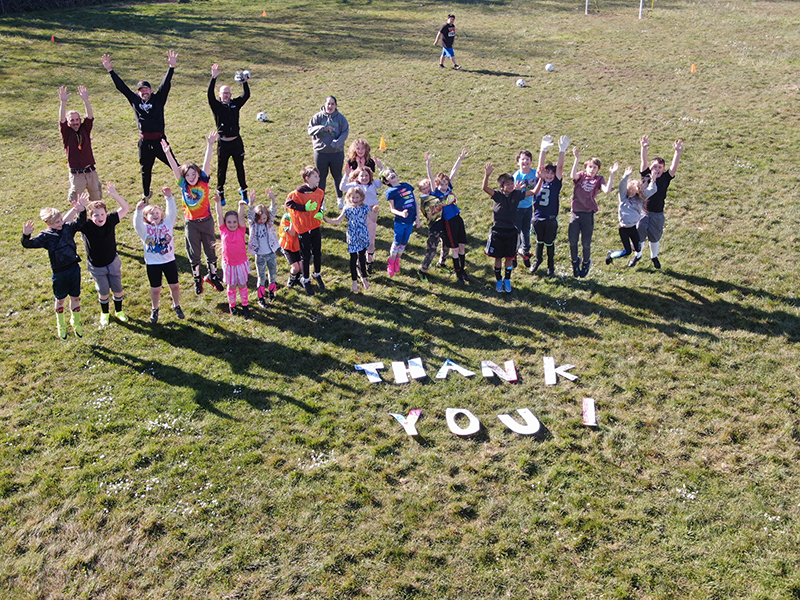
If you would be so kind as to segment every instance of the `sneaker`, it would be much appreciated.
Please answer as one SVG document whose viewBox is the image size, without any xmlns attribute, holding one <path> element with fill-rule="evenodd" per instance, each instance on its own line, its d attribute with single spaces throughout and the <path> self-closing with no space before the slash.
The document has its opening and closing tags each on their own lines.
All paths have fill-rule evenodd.
<svg viewBox="0 0 800 600">
<path fill-rule="evenodd" d="M 237 314 L 237 309 L 235 305 L 229 305 L 229 314 L 232 316 L 236 316 Z"/>
<path fill-rule="evenodd" d="M 448 272 L 452 272 L 452 268 L 445 262 L 437 262 L 437 267 L 442 269 Z"/>
<path fill-rule="evenodd" d="M 583 263 L 583 265 L 581 268 L 579 275 L 581 278 L 585 278 L 588 274 L 590 270 L 592 262 L 591 258 Z"/>
<path fill-rule="evenodd" d="M 224 291 L 224 286 L 217 273 L 207 273 L 205 277 L 205 281 L 209 283 L 218 291 Z"/>
<path fill-rule="evenodd" d="M 371 262 L 367 262 L 367 271 L 368 275 L 372 275 L 374 274 L 374 270 L 373 263 L 375 261 L 369 261 Z"/>
<path fill-rule="evenodd" d="M 458 271 L 456 274 L 458 283 L 462 285 L 466 285 L 466 281 L 464 277 L 464 275 L 462 271 Z"/>
<path fill-rule="evenodd" d="M 226 201 L 225 197 L 224 192 L 223 190 L 217 190 L 217 194 L 219 195 L 220 201 L 220 205 L 224 207 L 226 205 Z"/>
<path fill-rule="evenodd" d="M 551 277 L 555 275 L 555 271 L 554 267 L 549 267 L 547 270 L 546 275 L 549 277 Z"/>
<path fill-rule="evenodd" d="M 654 257 L 651 259 L 655 269 L 659 269 L 661 268 L 661 264 L 658 258 L 659 257 Z"/>
<path fill-rule="evenodd" d="M 504 279 L 503 282 L 504 291 L 507 293 L 511 293 L 512 292 L 512 288 L 510 279 Z"/>
<path fill-rule="evenodd" d="M 531 265 L 530 256 L 530 254 L 527 254 L 523 255 L 523 263 L 526 268 L 530 269 Z"/>
<path fill-rule="evenodd" d="M 420 281 L 425 282 L 429 282 L 426 272 L 422 271 L 423 270 L 418 270 L 417 272 L 417 276 Z"/>
<path fill-rule="evenodd" d="M 286 288 L 291 288 L 298 284 L 298 279 L 296 275 L 293 275 L 291 273 L 287 281 Z"/>
<path fill-rule="evenodd" d="M 244 319 L 250 319 L 250 313 L 249 306 L 245 305 L 246 306 L 242 306 L 242 311 Z"/>
<path fill-rule="evenodd" d="M 362 277 L 361 279 L 361 283 L 363 287 L 364 290 L 368 290 L 369 288 L 370 287 L 367 279 Z"/>
<path fill-rule="evenodd" d="M 578 260 L 572 261 L 573 275 L 575 278 L 579 277 L 581 270 L 581 259 L 576 259 Z"/>
<path fill-rule="evenodd" d="M 158 322 L 159 313 L 159 309 L 157 308 L 153 308 L 151 309 L 150 322 L 154 324 Z"/>
<path fill-rule="evenodd" d="M 497 280 L 496 283 L 496 290 L 498 293 L 502 293 L 504 291 L 504 287 L 503 280 Z"/>
<path fill-rule="evenodd" d="M 110 314 L 108 313 L 101 313 L 99 323 L 99 327 L 100 329 L 104 328 L 109 325 L 110 321 Z"/>
<path fill-rule="evenodd" d="M 321 274 L 314 274 L 312 276 L 316 283 L 319 288 L 320 292 L 325 290 L 325 285 L 321 277 Z"/>
<path fill-rule="evenodd" d="M 608 265 L 612 263 L 613 262 L 612 251 L 609 251 L 607 255 L 605 260 L 605 264 Z"/>
<path fill-rule="evenodd" d="M 196 295 L 199 295 L 203 293 L 203 279 L 199 276 L 195 276 L 194 278 L 195 292 Z"/>
<path fill-rule="evenodd" d="M 67 339 L 66 320 L 64 312 L 56 312 L 57 320 L 57 329 L 58 337 L 63 340 Z"/>
<path fill-rule="evenodd" d="M 303 282 L 302 285 L 308 296 L 314 296 L 314 290 L 312 285 L 311 284 L 310 279 L 309 281 Z"/>
<path fill-rule="evenodd" d="M 78 338 L 83 338 L 83 332 L 80 313 L 73 311 L 72 313 L 70 322 L 75 333 Z"/>
<path fill-rule="evenodd" d="M 241 187 L 238 191 L 240 195 L 242 201 L 249 204 L 248 193 L 246 189 L 241 189 Z"/>
<path fill-rule="evenodd" d="M 339 210 L 342 210 L 344 207 L 344 199 L 341 197 L 337 197 L 337 206 Z"/>
<path fill-rule="evenodd" d="M 142 201 L 146 204 L 148 204 L 150 199 L 152 198 L 152 191 L 151 191 L 146 194 L 143 194 L 141 200 Z"/>
<path fill-rule="evenodd" d="M 259 296 L 257 300 L 259 307 L 267 309 L 267 303 L 264 297 L 263 296 Z"/>
<path fill-rule="evenodd" d="M 461 66 L 456 64 L 457 65 L 454 65 L 453 69 L 456 70 L 460 70 L 461 68 Z"/>
<path fill-rule="evenodd" d="M 634 267 L 641 260 L 642 256 L 640 255 L 634 255 L 634 257 L 629 261 L 628 266 L 629 267 Z"/>
<path fill-rule="evenodd" d="M 517 268 L 518 260 L 518 255 L 515 255 L 512 261 L 512 269 L 516 269 Z"/>
<path fill-rule="evenodd" d="M 353 293 L 357 293 L 359 289 L 357 280 L 354 280 L 352 281 L 351 290 Z"/>
<path fill-rule="evenodd" d="M 128 318 L 124 311 L 121 310 L 116 312 L 116 316 L 119 320 L 120 321 L 124 323 L 128 322 Z"/>
<path fill-rule="evenodd" d="M 268 298 L 270 303 L 274 302 L 275 296 L 275 291 L 277 287 L 276 283 L 271 283 L 268 288 Z"/>
<path fill-rule="evenodd" d="M 462 276 L 464 280 L 465 283 L 470 283 L 471 280 L 465 270 L 462 270 Z"/>
<path fill-rule="evenodd" d="M 179 305 L 172 305 L 172 307 L 176 314 L 177 318 L 182 320 L 186 317 L 182 309 Z"/>
<path fill-rule="evenodd" d="M 529 270 L 531 274 L 535 273 L 541 264 L 541 260 L 536 259 L 530 267 Z"/>
<path fill-rule="evenodd" d="M 440 68 L 445 68 L 445 65 L 441 63 L 439 64 Z"/>
</svg>

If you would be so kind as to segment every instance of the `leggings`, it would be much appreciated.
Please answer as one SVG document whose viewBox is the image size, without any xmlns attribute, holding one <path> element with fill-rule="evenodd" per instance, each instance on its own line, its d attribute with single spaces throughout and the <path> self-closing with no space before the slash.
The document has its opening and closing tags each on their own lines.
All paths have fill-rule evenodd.
<svg viewBox="0 0 800 600">
<path fill-rule="evenodd" d="M 321 228 L 318 227 L 314 229 L 298 235 L 301 257 L 303 277 L 305 281 L 310 278 L 309 267 L 313 256 L 314 274 L 320 273 L 321 267 Z"/>
<path fill-rule="evenodd" d="M 350 253 L 350 267 L 351 277 L 353 281 L 356 281 L 358 277 L 356 265 L 358 264 L 362 278 L 366 279 L 367 275 L 366 266 L 366 248 L 359 251 Z"/>
</svg>

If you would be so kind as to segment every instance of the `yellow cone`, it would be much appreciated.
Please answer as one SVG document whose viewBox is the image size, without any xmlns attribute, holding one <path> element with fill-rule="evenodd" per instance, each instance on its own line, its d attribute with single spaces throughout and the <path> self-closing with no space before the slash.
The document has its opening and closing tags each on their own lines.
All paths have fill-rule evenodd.
<svg viewBox="0 0 800 600">
<path fill-rule="evenodd" d="M 691 67 L 691 73 L 696 73 L 696 68 L 695 64 L 692 64 Z"/>
<path fill-rule="evenodd" d="M 387 149 L 387 145 L 386 141 L 384 137 L 381 137 L 379 146 L 379 150 L 385 150 Z"/>
</svg>

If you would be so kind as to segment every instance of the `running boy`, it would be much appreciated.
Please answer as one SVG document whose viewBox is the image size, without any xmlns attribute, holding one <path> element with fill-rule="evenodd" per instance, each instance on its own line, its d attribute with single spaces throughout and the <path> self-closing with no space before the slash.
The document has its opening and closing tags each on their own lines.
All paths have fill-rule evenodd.
<svg viewBox="0 0 800 600">
<path fill-rule="evenodd" d="M 442 50 L 442 54 L 440 58 L 439 66 L 444 69 L 444 63 L 445 57 L 449 57 L 455 70 L 462 68 L 455 62 L 453 46 L 455 35 L 454 14 L 449 14 L 445 24 L 438 33 L 434 42 L 434 46 L 438 46 L 441 42 Z"/>
<path fill-rule="evenodd" d="M 117 252 L 115 228 L 128 213 L 130 208 L 126 200 L 120 196 L 114 184 L 109 182 L 105 187 L 108 194 L 118 202 L 120 209 L 108 214 L 106 204 L 101 201 L 92 201 L 85 206 L 87 218 L 79 228 L 85 243 L 87 260 L 87 268 L 95 283 L 101 309 L 99 328 L 105 327 L 110 323 L 109 296 L 113 291 L 116 316 L 121 322 L 128 322 L 122 307 L 123 295 L 121 272 L 121 261 Z"/>
<path fill-rule="evenodd" d="M 666 194 L 671 181 L 675 177 L 683 148 L 683 142 L 679 139 L 673 143 L 674 153 L 670 169 L 665 171 L 665 160 L 660 157 L 653 158 L 648 167 L 648 158 L 649 138 L 645 134 L 641 139 L 641 156 L 640 171 L 645 185 L 651 181 L 655 182 L 656 188 L 655 192 L 645 200 L 644 208 L 645 212 L 637 225 L 639 236 L 642 244 L 645 239 L 649 240 L 652 261 L 654 268 L 660 269 L 661 265 L 658 254 L 665 221 L 664 214 L 664 207 Z M 634 256 L 629 266 L 635 266 L 641 256 Z"/>
<path fill-rule="evenodd" d="M 60 339 L 66 339 L 67 335 L 64 308 L 67 296 L 70 296 L 71 324 L 77 337 L 83 337 L 80 310 L 80 292 L 81 276 L 78 255 L 74 236 L 85 221 L 85 214 L 81 211 L 76 222 L 75 217 L 84 201 L 88 200 L 88 193 L 84 192 L 73 204 L 69 211 L 62 217 L 61 212 L 54 208 L 41 208 L 39 216 L 49 227 L 31 239 L 35 223 L 30 220 L 23 225 L 22 246 L 26 248 L 47 248 L 52 270 L 52 284 L 55 297 L 55 308 L 57 319 L 57 332 Z"/>
</svg>

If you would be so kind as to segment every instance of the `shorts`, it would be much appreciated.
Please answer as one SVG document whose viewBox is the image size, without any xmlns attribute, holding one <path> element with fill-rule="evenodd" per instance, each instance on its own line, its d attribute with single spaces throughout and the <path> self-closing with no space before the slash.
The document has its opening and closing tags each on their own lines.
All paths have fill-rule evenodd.
<svg viewBox="0 0 800 600">
<path fill-rule="evenodd" d="M 453 47 L 443 47 L 442 52 L 442 56 L 445 57 L 453 58 L 454 56 L 454 51 Z"/>
<path fill-rule="evenodd" d="M 641 241 L 646 238 L 651 242 L 659 242 L 663 234 L 665 219 L 664 212 L 658 213 L 645 213 L 640 219 L 636 227 Z"/>
<path fill-rule="evenodd" d="M 146 267 L 149 283 L 151 288 L 158 288 L 162 287 L 162 273 L 169 285 L 173 285 L 178 284 L 179 280 L 177 266 L 177 262 L 174 260 L 169 262 L 160 264 L 148 264 Z"/>
<path fill-rule="evenodd" d="M 117 295 L 122 295 L 121 270 L 121 260 L 118 254 L 110 264 L 103 267 L 96 267 L 87 261 L 87 269 L 94 281 L 96 290 L 100 296 L 108 296 L 111 290 Z"/>
<path fill-rule="evenodd" d="M 485 255 L 495 258 L 505 258 L 510 259 L 514 258 L 517 252 L 517 246 L 518 230 L 514 229 L 496 229 L 492 226 L 487 242 L 485 250 Z"/>
<path fill-rule="evenodd" d="M 56 299 L 62 300 L 68 296 L 76 298 L 80 296 L 81 272 L 79 264 L 75 263 L 74 265 L 66 270 L 57 273 L 53 273 L 52 280 L 53 291 Z"/>
<path fill-rule="evenodd" d="M 557 219 L 550 219 L 546 220 L 534 220 L 532 228 L 535 234 L 537 243 L 540 243 L 548 246 L 553 245 L 556 238 L 558 227 L 558 223 Z"/>
<path fill-rule="evenodd" d="M 403 223 L 395 221 L 394 226 L 394 244 L 397 246 L 405 246 L 407 245 L 414 227 L 414 223 Z"/>
<path fill-rule="evenodd" d="M 442 236 L 443 245 L 447 248 L 457 248 L 458 246 L 467 242 L 465 228 L 463 220 L 460 214 L 444 222 L 444 226 Z"/>
<path fill-rule="evenodd" d="M 282 247 L 282 252 L 285 257 L 290 264 L 298 263 L 301 262 L 301 253 L 298 251 L 292 251 Z"/>
<path fill-rule="evenodd" d="M 229 265 L 223 262 L 223 282 L 230 287 L 242 288 L 247 286 L 249 275 L 249 260 L 237 265 Z"/>
</svg>

